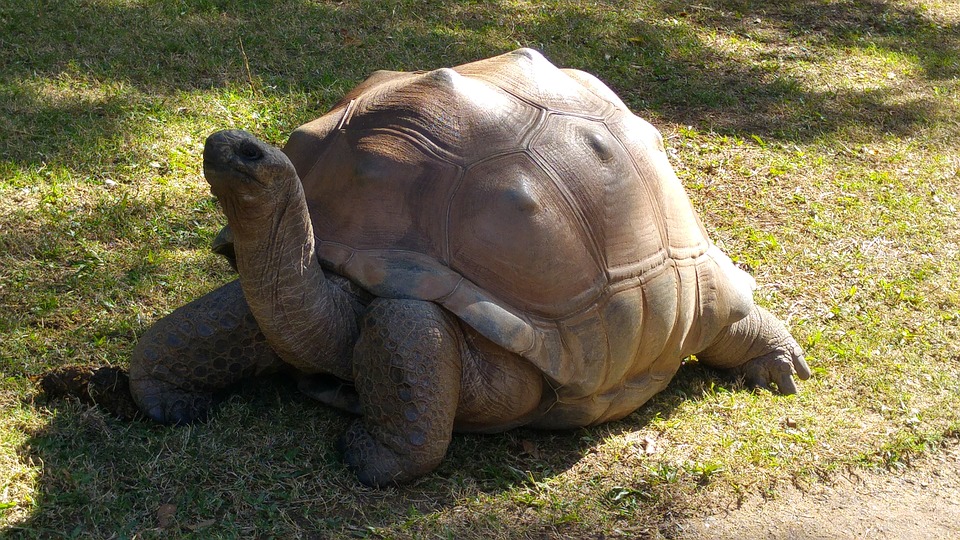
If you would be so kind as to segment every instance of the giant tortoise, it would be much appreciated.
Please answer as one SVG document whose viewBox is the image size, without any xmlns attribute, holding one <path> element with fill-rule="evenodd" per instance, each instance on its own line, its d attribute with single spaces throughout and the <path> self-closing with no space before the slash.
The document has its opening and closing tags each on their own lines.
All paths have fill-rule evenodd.
<svg viewBox="0 0 960 540">
<path fill-rule="evenodd" d="M 298 128 L 281 151 L 240 130 L 211 134 L 204 147 L 204 173 L 228 220 L 219 248 L 233 259 L 240 278 L 160 319 L 139 341 L 130 366 L 130 389 L 143 413 L 162 423 L 186 423 L 205 417 L 216 393 L 239 380 L 287 367 L 300 377 L 303 390 L 322 401 L 359 414 L 340 441 L 345 461 L 365 484 L 403 483 L 433 470 L 444 457 L 453 432 L 495 432 L 522 425 L 549 429 L 587 426 L 625 417 L 665 387 L 689 354 L 716 368 L 736 370 L 750 383 L 795 393 L 792 375 L 810 376 L 802 351 L 783 323 L 752 301 L 753 280 L 711 242 L 668 161 L 659 131 L 635 115 L 604 83 L 582 71 L 556 68 L 536 51 L 522 49 L 489 59 L 427 72 L 377 71 L 322 117 Z"/>
</svg>

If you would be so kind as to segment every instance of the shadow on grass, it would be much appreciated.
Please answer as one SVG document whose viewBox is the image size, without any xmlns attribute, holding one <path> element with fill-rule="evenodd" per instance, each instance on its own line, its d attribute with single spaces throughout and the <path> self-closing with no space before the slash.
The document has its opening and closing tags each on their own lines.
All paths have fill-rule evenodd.
<svg viewBox="0 0 960 540">
<path fill-rule="evenodd" d="M 727 1 L 663 4 L 653 16 L 613 23 L 599 16 L 561 8 L 539 22 L 532 34 L 560 37 L 571 27 L 592 27 L 600 31 L 572 33 L 576 37 L 558 41 L 560 61 L 599 74 L 634 110 L 673 122 L 748 138 L 755 134 L 767 139 L 806 141 L 853 126 L 875 134 L 909 135 L 938 114 L 932 102 L 910 96 L 910 88 L 888 87 L 855 89 L 844 88 L 845 80 L 818 82 L 819 89 L 802 80 L 796 66 L 824 61 L 816 52 L 850 50 L 915 56 L 928 80 L 950 79 L 960 68 L 956 26 L 938 27 L 918 11 L 892 7 L 877 1 L 853 1 L 831 4 L 829 23 L 819 20 L 818 2 L 783 2 Z M 718 34 L 732 41 L 750 40 L 769 50 L 750 60 L 743 49 L 731 50 L 717 39 Z M 850 78 L 857 78 L 857 68 L 850 65 Z M 593 50 L 593 54 L 581 55 L 584 50 Z"/>
<path fill-rule="evenodd" d="M 938 112 L 900 88 L 825 91 L 812 89 L 779 63 L 816 62 L 821 51 L 849 48 L 915 57 L 924 78 L 933 82 L 957 76 L 957 27 L 938 25 L 920 10 L 868 0 L 776 2 L 705 0 L 694 8 L 681 1 L 638 7 L 635 2 L 547 3 L 539 10 L 515 2 L 229 1 L 206 0 L 125 4 L 73 0 L 0 6 L 0 159 L 19 167 L 41 167 L 53 161 L 80 174 L 94 174 L 144 128 L 172 115 L 169 103 L 179 104 L 185 95 L 251 90 L 278 98 L 303 94 L 302 101 L 278 129 L 289 129 L 313 117 L 375 68 L 416 69 L 458 64 L 525 45 L 539 48 L 558 65 L 583 68 L 606 80 L 637 111 L 668 121 L 745 136 L 802 141 L 856 125 L 875 133 L 910 134 Z M 163 536 L 169 531 L 201 537 L 216 529 L 246 533 L 318 530 L 365 534 L 369 525 L 414 531 L 419 521 L 448 519 L 451 536 L 468 536 L 493 518 L 477 511 L 449 518 L 446 511 L 465 500 L 504 496 L 522 523 L 527 499 L 521 490 L 571 468 L 608 433 L 637 429 L 656 417 L 668 417 L 683 399 L 696 398 L 707 375 L 703 370 L 684 370 L 668 389 L 631 417 L 612 425 L 557 435 L 521 430 L 490 437 L 457 437 L 439 473 L 403 490 L 370 491 L 360 487 L 338 461 L 332 442 L 347 420 L 298 397 L 282 384 L 247 389 L 252 407 L 232 399 L 209 425 L 173 430 L 145 424 L 119 424 L 83 408 L 66 406 L 22 448 L 24 458 L 44 463 L 36 512 L 13 533 L 25 536 Z M 712 33 L 747 38 L 780 51 L 762 62 L 748 62 L 714 44 Z M 528 524 L 533 532 L 602 525 L 567 521 L 562 511 L 525 518 L 555 520 Z M 5 236 L 23 249 L 24 259 L 47 247 L 46 237 Z M 154 212 L 148 205 L 132 213 L 147 218 Z M 524 440 L 532 441 L 539 458 L 525 448 Z M 189 229 L 188 221 L 169 227 Z"/>
<path fill-rule="evenodd" d="M 333 443 L 352 418 L 330 410 L 298 394 L 293 383 L 279 377 L 245 384 L 235 395 L 227 399 L 208 423 L 176 429 L 145 422 L 126 423 L 107 418 L 100 411 L 72 402 L 54 402 L 51 421 L 20 448 L 23 461 L 43 464 L 33 515 L 7 531 L 13 538 L 86 537 L 201 537 L 257 534 L 270 536 L 320 538 L 338 535 L 368 535 L 380 530 L 388 535 L 417 537 L 419 531 L 470 538 L 499 529 L 515 537 L 598 534 L 611 527 L 610 517 L 597 521 L 581 517 L 582 506 L 605 506 L 608 487 L 584 485 L 583 501 L 538 500 L 535 494 L 547 488 L 551 478 L 571 468 L 611 435 L 638 429 L 655 418 L 668 418 L 683 399 L 695 399 L 708 386 L 712 372 L 695 366 L 683 370 L 666 390 L 628 418 L 605 426 L 562 432 L 543 432 L 521 429 L 498 435 L 456 435 L 446 459 L 436 472 L 407 487 L 376 490 L 363 487 L 341 463 Z M 662 516 L 678 514 L 673 499 L 647 494 L 641 509 L 616 508 L 626 530 L 666 528 Z M 489 515 L 468 504 L 499 498 L 497 515 Z M 539 511 L 524 512 L 528 505 Z"/>
<path fill-rule="evenodd" d="M 879 0 L 845 0 L 830 2 L 815 0 L 764 1 L 754 0 L 708 0 L 691 7 L 690 3 L 673 0 L 663 4 L 664 12 L 676 16 L 693 16 L 702 26 L 736 28 L 749 31 L 751 26 L 760 26 L 770 23 L 782 32 L 782 37 L 792 40 L 822 42 L 833 48 L 871 48 L 890 53 L 911 56 L 923 71 L 922 77 L 931 80 L 944 80 L 953 78 L 960 74 L 957 52 L 960 45 L 960 28 L 955 24 L 942 24 L 930 16 L 925 7 L 900 5 Z"/>
<path fill-rule="evenodd" d="M 64 200 L 67 196 L 51 188 L 38 202 L 0 216 L 0 305 L 0 332 L 3 336 L 0 372 L 9 377 L 25 377 L 64 363 L 83 363 L 127 356 L 145 322 L 155 316 L 142 303 L 167 281 L 190 280 L 192 284 L 214 279 L 227 268 L 211 255 L 197 259 L 186 269 L 176 254 L 199 249 L 205 252 L 212 238 L 197 222 L 218 211 L 210 198 L 203 199 L 186 212 L 170 213 L 166 193 L 139 193 L 127 189 L 105 190 L 87 194 L 83 201 Z"/>
<path fill-rule="evenodd" d="M 77 0 L 66 2 L 18 3 L 0 9 L 6 37 L 0 41 L 0 156 L 25 166 L 59 160 L 84 161 L 80 156 L 121 146 L 159 109 L 178 95 L 250 88 L 275 97 L 305 91 L 303 107 L 281 126 L 282 133 L 313 117 L 371 71 L 382 68 L 408 70 L 453 65 L 504 52 L 519 45 L 538 47 L 558 65 L 582 68 L 597 74 L 643 114 L 734 134 L 805 140 L 855 124 L 879 133 L 907 134 L 936 112 L 930 103 L 910 97 L 905 88 L 824 91 L 811 89 L 779 63 L 818 59 L 813 49 L 861 49 L 912 57 L 928 80 L 950 79 L 958 74 L 958 27 L 938 24 L 918 8 L 892 5 L 875 0 L 848 0 L 843 2 L 708 0 L 692 6 L 683 1 L 638 6 L 633 2 L 604 2 L 588 6 L 558 2 L 539 8 L 504 2 L 462 3 L 445 1 L 340 2 L 209 0 L 115 5 Z M 776 47 L 779 57 L 752 63 L 709 40 L 713 34 L 741 36 Z"/>
</svg>

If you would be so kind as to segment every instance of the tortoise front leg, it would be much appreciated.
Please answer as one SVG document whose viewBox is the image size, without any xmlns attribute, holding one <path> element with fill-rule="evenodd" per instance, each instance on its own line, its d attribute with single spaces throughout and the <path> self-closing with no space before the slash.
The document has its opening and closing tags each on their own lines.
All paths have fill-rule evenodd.
<svg viewBox="0 0 960 540">
<path fill-rule="evenodd" d="M 233 281 L 182 307 L 156 322 L 140 339 L 133 353 L 130 366 L 130 389 L 137 404 L 144 414 L 160 423 L 183 424 L 205 419 L 214 401 L 215 394 L 246 378 L 280 370 L 283 364 L 268 345 L 248 306 L 238 281 Z"/>
<path fill-rule="evenodd" d="M 752 312 L 745 318 L 723 329 L 714 343 L 705 350 L 696 354 L 699 360 L 712 367 L 732 370 L 743 377 L 750 386 L 769 388 L 774 384 L 780 394 L 794 394 L 797 390 L 793 377 L 794 371 L 801 380 L 809 379 L 811 372 L 805 361 L 802 349 L 782 322 L 765 309 L 755 306 Z"/>
<path fill-rule="evenodd" d="M 444 459 L 454 431 L 488 432 L 504 430 L 521 424 L 538 412 L 544 385 L 541 373 L 526 361 L 463 327 L 453 315 L 431 302 L 411 300 L 375 299 L 362 319 L 359 338 L 353 354 L 354 379 L 362 416 L 350 426 L 340 443 L 346 464 L 356 471 L 361 482 L 375 486 L 408 482 L 431 471 Z"/>
<path fill-rule="evenodd" d="M 461 363 L 459 342 L 463 340 L 455 320 L 435 304 L 421 301 L 376 299 L 362 319 L 359 340 L 354 348 L 353 364 L 356 389 L 359 394 L 362 416 L 349 427 L 340 444 L 347 465 L 355 470 L 360 481 L 368 485 L 379 486 L 410 481 L 433 470 L 443 459 L 452 436 L 454 421 L 460 396 Z"/>
</svg>

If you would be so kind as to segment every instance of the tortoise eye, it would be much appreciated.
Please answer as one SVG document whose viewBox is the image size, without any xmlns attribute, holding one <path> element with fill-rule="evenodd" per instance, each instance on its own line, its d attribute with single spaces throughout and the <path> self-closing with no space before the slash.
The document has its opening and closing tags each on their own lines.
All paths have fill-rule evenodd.
<svg viewBox="0 0 960 540">
<path fill-rule="evenodd" d="M 239 156 L 244 159 L 250 161 L 255 161 L 261 159 L 263 155 L 262 151 L 255 145 L 250 143 L 246 143 L 241 145 L 238 151 Z"/>
</svg>

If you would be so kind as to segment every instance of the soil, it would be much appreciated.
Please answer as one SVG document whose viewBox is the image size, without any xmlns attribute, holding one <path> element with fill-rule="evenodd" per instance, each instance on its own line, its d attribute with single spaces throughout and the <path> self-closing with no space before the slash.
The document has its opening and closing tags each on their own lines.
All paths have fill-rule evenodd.
<svg viewBox="0 0 960 540">
<path fill-rule="evenodd" d="M 912 539 L 933 540 L 960 539 L 960 445 L 954 443 L 899 472 L 850 472 L 838 476 L 831 485 L 819 485 L 801 490 L 793 488 L 779 491 L 773 499 L 765 500 L 760 497 L 744 501 L 741 505 L 709 516 L 693 518 L 682 524 L 684 539 L 853 539 Z"/>
</svg>

